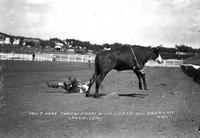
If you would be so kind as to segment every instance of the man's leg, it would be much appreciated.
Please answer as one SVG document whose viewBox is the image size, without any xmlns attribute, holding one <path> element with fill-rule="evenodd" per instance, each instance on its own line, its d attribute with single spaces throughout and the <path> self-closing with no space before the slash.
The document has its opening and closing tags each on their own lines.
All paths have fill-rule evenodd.
<svg viewBox="0 0 200 138">
<path fill-rule="evenodd" d="M 63 86 L 63 83 L 51 83 L 47 82 L 48 87 L 54 88 L 58 88 Z"/>
<path fill-rule="evenodd" d="M 90 66 L 90 61 L 88 61 L 89 69 L 91 65 Z"/>
</svg>

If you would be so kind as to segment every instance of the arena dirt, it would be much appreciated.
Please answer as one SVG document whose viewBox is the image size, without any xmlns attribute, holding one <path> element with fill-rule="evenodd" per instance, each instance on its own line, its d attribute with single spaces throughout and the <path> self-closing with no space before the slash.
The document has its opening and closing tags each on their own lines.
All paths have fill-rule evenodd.
<svg viewBox="0 0 200 138">
<path fill-rule="evenodd" d="M 91 76 L 94 68 L 88 69 L 87 64 L 73 63 L 29 62 L 7 62 L 4 74 L 4 101 L 5 105 L 1 107 L 0 114 L 0 137 L 3 138 L 67 138 L 77 138 L 81 137 L 86 138 L 108 138 L 112 137 L 121 138 L 182 138 L 186 137 L 191 138 L 198 138 L 200 135 L 197 131 L 200 125 L 200 85 L 195 82 L 178 68 L 145 67 L 146 73 L 147 83 L 150 89 L 147 91 L 138 89 L 138 82 L 137 78 L 133 72 L 129 71 L 122 72 L 112 71 L 111 76 L 107 76 L 101 86 L 100 91 L 101 99 L 96 99 L 91 97 L 87 98 L 81 94 L 67 94 L 63 89 L 52 89 L 47 87 L 46 81 L 52 80 L 53 81 L 62 80 L 66 77 L 73 76 L 77 78 L 82 82 L 87 81 Z M 91 94 L 94 94 L 94 87 L 92 87 Z"/>
</svg>

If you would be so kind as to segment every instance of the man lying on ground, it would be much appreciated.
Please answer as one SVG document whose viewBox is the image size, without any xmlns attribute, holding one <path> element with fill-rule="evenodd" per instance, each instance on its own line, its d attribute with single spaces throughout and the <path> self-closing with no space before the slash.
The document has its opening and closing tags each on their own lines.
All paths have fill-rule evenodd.
<svg viewBox="0 0 200 138">
<path fill-rule="evenodd" d="M 69 81 L 59 82 L 51 82 L 53 83 L 47 82 L 48 87 L 53 88 L 58 88 L 60 87 L 64 89 L 70 93 L 85 93 L 88 89 L 89 82 L 88 80 L 85 84 L 81 84 L 80 81 L 75 78 L 73 78 L 69 77 L 68 80 Z"/>
</svg>

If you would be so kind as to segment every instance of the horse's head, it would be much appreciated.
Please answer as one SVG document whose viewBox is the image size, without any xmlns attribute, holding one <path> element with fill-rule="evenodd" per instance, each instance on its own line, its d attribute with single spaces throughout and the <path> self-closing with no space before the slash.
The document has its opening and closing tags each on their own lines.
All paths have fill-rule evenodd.
<svg viewBox="0 0 200 138">
<path fill-rule="evenodd" d="M 152 48 L 153 53 L 152 51 L 151 59 L 152 59 L 158 63 L 163 63 L 163 60 L 161 56 L 160 55 L 159 51 L 162 45 L 162 43 L 160 46 Z"/>
</svg>

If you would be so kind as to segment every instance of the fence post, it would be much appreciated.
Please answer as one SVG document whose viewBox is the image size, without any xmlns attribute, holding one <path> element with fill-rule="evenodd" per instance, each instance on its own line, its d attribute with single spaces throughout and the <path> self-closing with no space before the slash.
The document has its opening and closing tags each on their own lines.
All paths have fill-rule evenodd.
<svg viewBox="0 0 200 138">
<path fill-rule="evenodd" d="M 30 61 L 30 54 L 26 55 L 28 56 L 28 60 Z"/>
<path fill-rule="evenodd" d="M 69 55 L 67 55 L 67 60 L 69 63 Z"/>
<path fill-rule="evenodd" d="M 158 65 L 157 61 L 156 63 L 155 61 L 156 65 L 157 67 Z"/>
<path fill-rule="evenodd" d="M 45 52 L 44 56 L 46 61 L 48 61 L 48 56 Z"/>
<path fill-rule="evenodd" d="M 14 58 L 14 53 L 12 53 L 12 60 L 14 59 L 13 56 Z M 7 56 L 8 58 L 8 55 Z"/>
<path fill-rule="evenodd" d="M 163 65 L 165 68 L 166 66 L 166 60 L 164 60 Z"/>
<path fill-rule="evenodd" d="M 41 54 L 43 55 L 43 59 L 45 62 L 46 58 L 45 53 Z"/>
<path fill-rule="evenodd" d="M 13 57 L 15 56 L 11 56 L 11 60 L 15 60 L 14 59 Z M 9 55 L 7 52 L 7 57 L 8 59 Z"/>
<path fill-rule="evenodd" d="M 76 61 L 77 55 L 75 55 L 75 63 Z"/>
<path fill-rule="evenodd" d="M 81 59 L 82 57 L 81 62 L 83 62 L 83 56 L 84 58 L 83 54 L 82 56 Z"/>
<path fill-rule="evenodd" d="M 47 61 L 49 60 L 48 57 L 50 56 L 47 54 L 45 54 L 45 57 Z"/>
<path fill-rule="evenodd" d="M 14 59 L 14 51 L 12 54 L 12 59 Z"/>
</svg>

